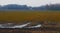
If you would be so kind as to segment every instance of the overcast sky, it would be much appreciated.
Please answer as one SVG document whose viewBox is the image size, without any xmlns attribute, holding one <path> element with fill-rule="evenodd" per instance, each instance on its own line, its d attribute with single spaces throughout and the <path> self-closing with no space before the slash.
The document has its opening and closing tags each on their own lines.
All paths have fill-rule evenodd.
<svg viewBox="0 0 60 33">
<path fill-rule="evenodd" d="M 38 6 L 49 4 L 53 4 L 60 3 L 60 0 L 0 0 L 0 5 L 14 4 L 25 5 L 36 7 L 35 6 L 37 7 Z"/>
</svg>

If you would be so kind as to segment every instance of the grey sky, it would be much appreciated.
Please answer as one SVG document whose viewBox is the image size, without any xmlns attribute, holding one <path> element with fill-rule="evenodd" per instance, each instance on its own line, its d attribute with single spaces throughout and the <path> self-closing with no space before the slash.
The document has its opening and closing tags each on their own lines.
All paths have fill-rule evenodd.
<svg viewBox="0 0 60 33">
<path fill-rule="evenodd" d="M 53 4 L 60 3 L 60 0 L 0 0 L 0 5 L 4 5 L 11 4 L 18 4 L 23 5 L 34 6 L 32 7 L 36 6 L 39 6 L 49 4 Z"/>
</svg>

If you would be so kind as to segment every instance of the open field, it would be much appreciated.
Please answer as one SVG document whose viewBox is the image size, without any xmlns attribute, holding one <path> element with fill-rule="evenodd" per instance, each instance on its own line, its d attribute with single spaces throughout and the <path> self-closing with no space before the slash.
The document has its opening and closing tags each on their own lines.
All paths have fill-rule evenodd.
<svg viewBox="0 0 60 33">
<path fill-rule="evenodd" d="M 60 12 L 58 11 L 53 12 L 55 11 L 0 11 L 0 21 L 3 22 L 15 22 L 20 23 L 24 22 L 28 21 L 26 22 L 31 21 L 33 23 L 43 21 L 47 21 L 56 22 L 54 21 L 59 22 L 60 22 Z"/>
</svg>

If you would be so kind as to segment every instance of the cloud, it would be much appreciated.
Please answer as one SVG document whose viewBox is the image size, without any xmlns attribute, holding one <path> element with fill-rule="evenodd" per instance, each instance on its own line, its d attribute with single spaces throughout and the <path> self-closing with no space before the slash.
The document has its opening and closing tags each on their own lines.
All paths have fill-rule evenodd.
<svg viewBox="0 0 60 33">
<path fill-rule="evenodd" d="M 34 6 L 39 6 L 52 3 L 52 4 L 56 3 L 60 3 L 60 0 L 0 0 L 0 4 L 2 5 L 13 4 L 18 4 L 23 5 Z"/>
</svg>

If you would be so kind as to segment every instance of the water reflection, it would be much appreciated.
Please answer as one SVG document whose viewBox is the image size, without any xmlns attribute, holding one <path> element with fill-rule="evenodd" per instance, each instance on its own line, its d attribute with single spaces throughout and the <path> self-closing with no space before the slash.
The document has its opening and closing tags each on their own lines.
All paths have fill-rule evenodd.
<svg viewBox="0 0 60 33">
<path fill-rule="evenodd" d="M 41 24 L 36 24 L 38 25 L 34 26 L 25 27 L 31 24 L 29 21 L 28 23 L 24 24 L 20 25 L 22 24 L 20 24 L 8 23 L 0 24 L 0 28 L 36 28 L 41 27 Z"/>
</svg>

